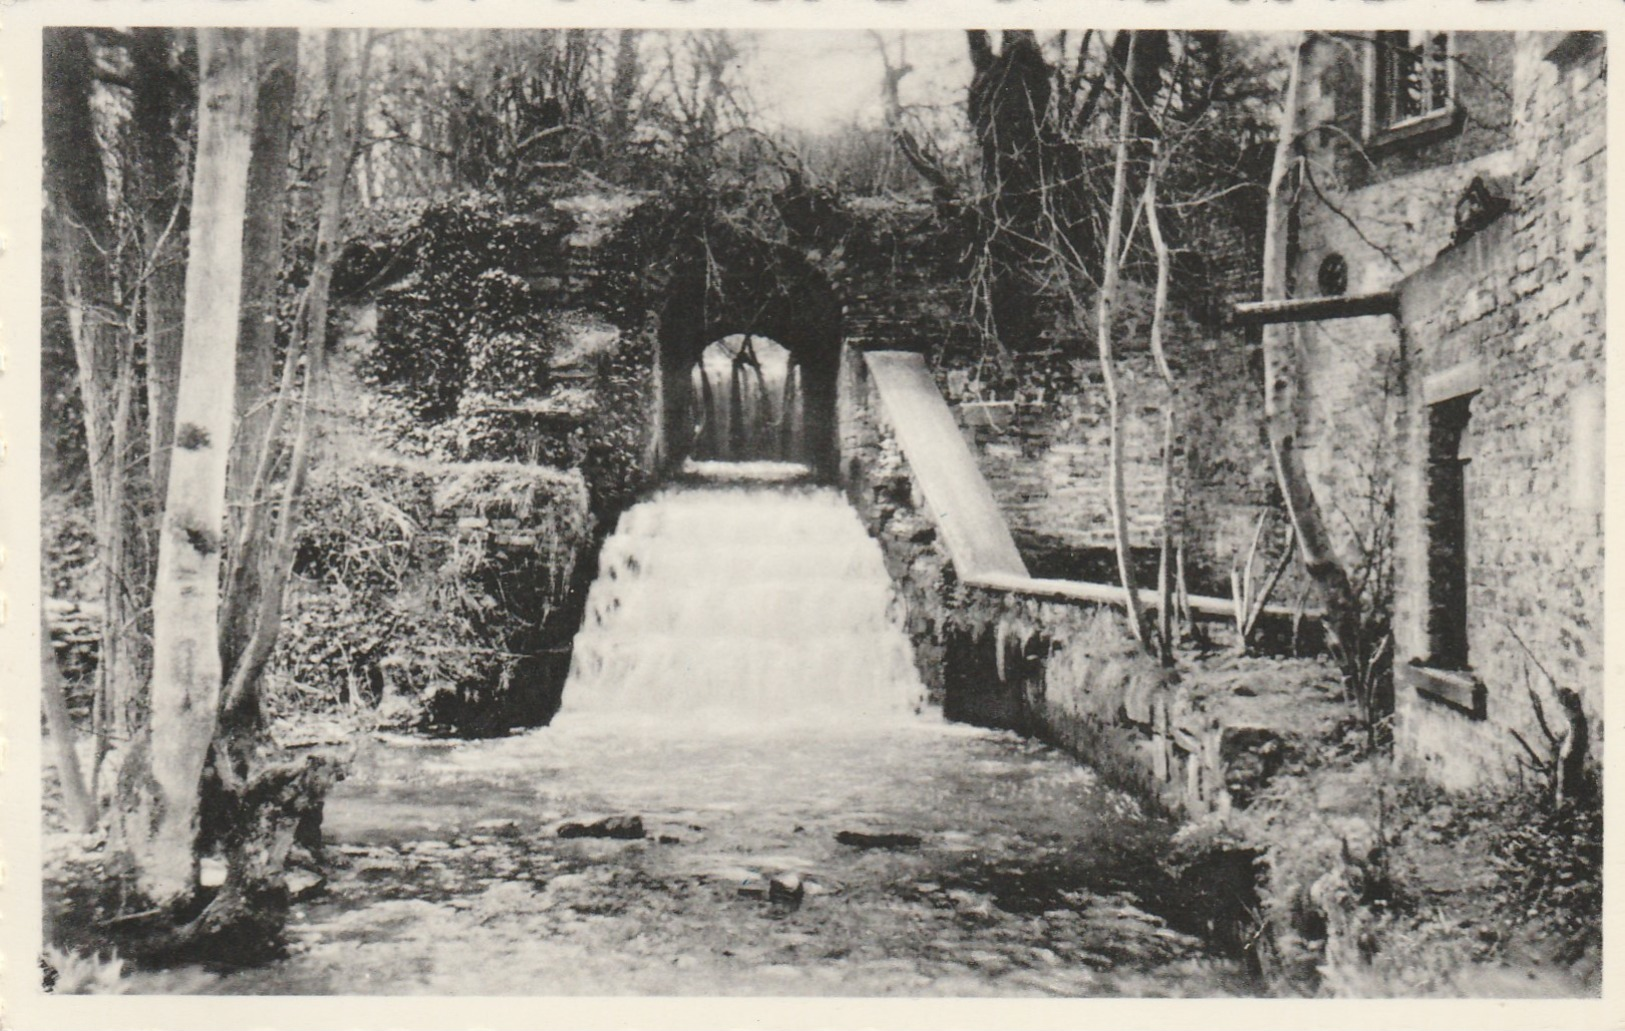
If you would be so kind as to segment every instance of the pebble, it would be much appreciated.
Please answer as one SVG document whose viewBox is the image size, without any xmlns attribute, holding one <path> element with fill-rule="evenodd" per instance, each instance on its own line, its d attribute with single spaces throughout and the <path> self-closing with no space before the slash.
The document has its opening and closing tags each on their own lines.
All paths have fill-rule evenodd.
<svg viewBox="0 0 1625 1031">
<path fill-rule="evenodd" d="M 798 901 L 803 897 L 805 888 L 801 877 L 793 872 L 775 876 L 769 882 L 769 897 L 784 901 Z"/>
<path fill-rule="evenodd" d="M 581 838 L 590 837 L 632 840 L 645 838 L 645 830 L 641 817 L 637 815 L 615 815 L 587 823 L 567 822 L 558 826 L 557 835 L 562 838 Z"/>
</svg>

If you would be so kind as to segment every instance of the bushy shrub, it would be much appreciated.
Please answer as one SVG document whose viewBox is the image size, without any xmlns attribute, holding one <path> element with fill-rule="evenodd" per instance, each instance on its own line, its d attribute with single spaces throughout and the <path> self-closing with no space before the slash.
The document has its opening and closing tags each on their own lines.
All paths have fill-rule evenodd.
<svg viewBox="0 0 1625 1031">
<path fill-rule="evenodd" d="M 1510 933 L 1516 931 L 1543 941 L 1557 962 L 1568 964 L 1601 953 L 1603 865 L 1601 791 L 1587 790 L 1555 807 L 1542 794 L 1520 793 L 1498 808 L 1502 816 L 1491 850 L 1492 861 L 1502 876 L 1496 894 L 1497 908 Z"/>
<path fill-rule="evenodd" d="M 388 704 L 385 713 L 396 721 L 467 729 L 472 722 L 490 718 L 490 729 L 505 729 L 505 701 L 518 678 L 533 671 L 536 657 L 572 630 L 556 617 L 567 594 L 578 556 L 592 536 L 585 485 L 578 474 L 514 463 L 439 463 L 395 461 L 325 468 L 307 492 L 305 521 L 296 563 L 297 593 L 277 652 L 286 705 Z"/>
</svg>

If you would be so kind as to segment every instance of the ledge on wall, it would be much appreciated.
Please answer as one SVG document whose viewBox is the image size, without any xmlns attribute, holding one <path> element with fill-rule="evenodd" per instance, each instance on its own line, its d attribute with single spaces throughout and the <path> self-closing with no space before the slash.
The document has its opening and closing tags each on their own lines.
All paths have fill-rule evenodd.
<svg viewBox="0 0 1625 1031">
<path fill-rule="evenodd" d="M 1396 147 L 1405 142 L 1428 139 L 1459 131 L 1465 122 L 1465 110 L 1457 103 L 1452 102 L 1447 106 L 1435 111 L 1386 126 L 1371 133 L 1366 140 L 1367 152 L 1377 152 Z"/>
<path fill-rule="evenodd" d="M 1401 683 L 1413 689 L 1419 697 L 1460 713 L 1474 720 L 1487 719 L 1487 690 L 1483 682 L 1470 672 L 1436 669 L 1421 665 L 1416 659 L 1409 664 L 1396 667 L 1395 671 Z"/>
</svg>

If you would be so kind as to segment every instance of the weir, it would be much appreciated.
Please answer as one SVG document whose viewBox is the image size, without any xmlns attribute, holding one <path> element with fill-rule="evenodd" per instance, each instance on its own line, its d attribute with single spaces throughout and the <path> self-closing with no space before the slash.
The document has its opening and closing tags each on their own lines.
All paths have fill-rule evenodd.
<svg viewBox="0 0 1625 1031">
<path fill-rule="evenodd" d="M 626 511 L 605 544 L 575 646 L 558 722 L 586 713 L 615 713 L 615 718 L 750 729 L 768 725 L 913 719 L 925 699 L 881 552 L 839 491 L 803 482 L 807 467 L 777 462 L 741 463 L 689 462 L 685 479 Z"/>
</svg>

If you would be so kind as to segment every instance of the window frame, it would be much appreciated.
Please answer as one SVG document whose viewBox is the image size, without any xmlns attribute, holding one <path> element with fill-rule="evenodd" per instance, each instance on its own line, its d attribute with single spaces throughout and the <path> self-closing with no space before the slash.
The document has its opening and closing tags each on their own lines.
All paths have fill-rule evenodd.
<svg viewBox="0 0 1625 1031">
<path fill-rule="evenodd" d="M 1366 54 L 1363 111 L 1364 136 L 1368 144 L 1380 144 L 1408 138 L 1455 126 L 1459 112 L 1455 32 L 1428 30 L 1385 30 L 1372 32 Z M 1398 32 L 1405 32 L 1408 44 L 1412 37 L 1421 36 L 1425 41 L 1442 34 L 1445 39 L 1444 68 L 1446 73 L 1445 98 L 1441 105 L 1418 114 L 1385 121 L 1381 103 L 1386 99 L 1391 111 L 1393 93 L 1391 55 L 1384 55 L 1390 41 L 1384 38 Z"/>
</svg>

